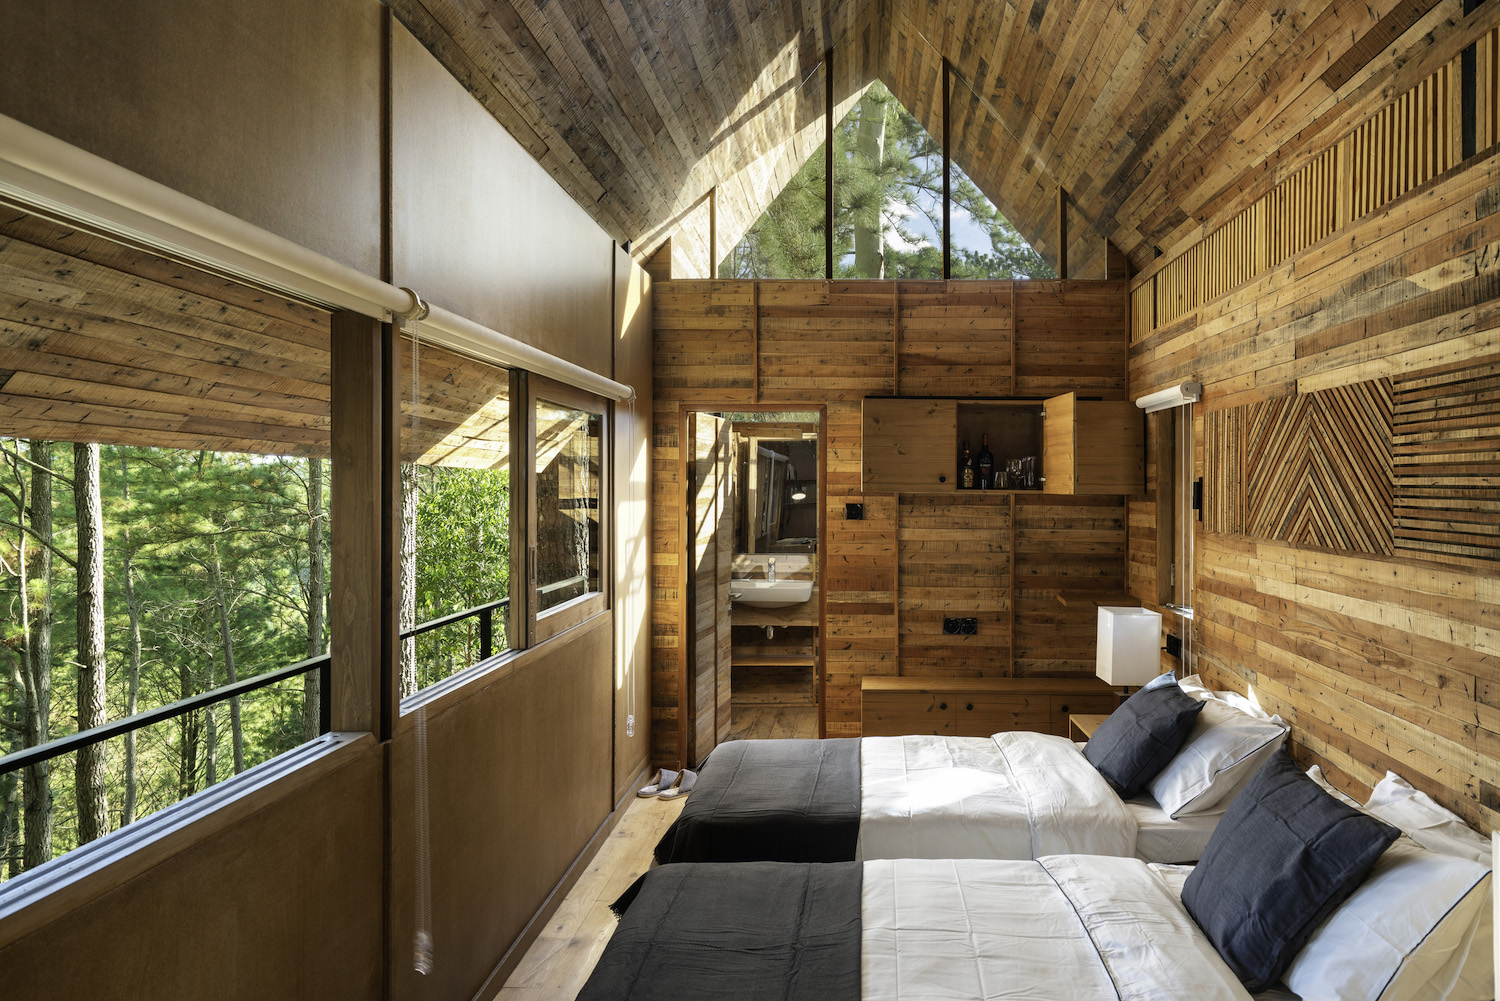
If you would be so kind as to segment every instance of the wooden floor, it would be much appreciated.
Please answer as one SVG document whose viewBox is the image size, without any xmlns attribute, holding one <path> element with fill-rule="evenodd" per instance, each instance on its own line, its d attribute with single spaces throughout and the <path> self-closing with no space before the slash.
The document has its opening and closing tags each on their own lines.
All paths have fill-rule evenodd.
<svg viewBox="0 0 1500 1001">
<path fill-rule="evenodd" d="M 501 990 L 495 996 L 494 1001 L 571 1001 L 584 984 L 617 922 L 608 905 L 651 865 L 653 849 L 662 834 L 682 810 L 685 798 L 668 802 L 652 797 L 635 799 L 596 856 Z M 817 737 L 817 707 L 808 706 L 734 706 L 731 739 Z"/>
<path fill-rule="evenodd" d="M 581 989 L 617 923 L 608 906 L 651 864 L 652 850 L 664 831 L 682 810 L 684 799 L 667 802 L 652 797 L 635 799 L 587 869 L 496 997 L 494 1001 L 571 1001 Z"/>
<path fill-rule="evenodd" d="M 732 707 L 730 739 L 759 739 L 814 738 L 818 737 L 818 715 L 816 706 L 746 706 L 736 705 Z"/>
</svg>

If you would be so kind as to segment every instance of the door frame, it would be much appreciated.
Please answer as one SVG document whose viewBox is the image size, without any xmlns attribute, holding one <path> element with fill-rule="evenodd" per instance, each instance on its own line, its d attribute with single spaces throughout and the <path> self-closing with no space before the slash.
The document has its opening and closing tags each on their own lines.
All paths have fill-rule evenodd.
<svg viewBox="0 0 1500 1001">
<path fill-rule="evenodd" d="M 817 488 L 820 507 L 817 529 L 816 577 L 818 594 L 817 629 L 817 653 L 814 666 L 817 695 L 818 737 L 826 737 L 826 648 L 827 592 L 826 581 L 827 489 L 828 417 L 826 404 L 811 404 L 797 401 L 744 403 L 710 399 L 679 401 L 676 424 L 679 445 L 676 465 L 678 485 L 677 576 L 677 617 L 680 624 L 678 668 L 678 759 L 681 767 L 691 767 L 688 757 L 688 725 L 691 718 L 696 655 L 691 637 L 695 636 L 695 610 L 689 598 L 689 585 L 691 556 L 690 528 L 694 506 L 689 502 L 691 453 L 688 429 L 690 412 L 793 412 L 818 413 Z"/>
</svg>

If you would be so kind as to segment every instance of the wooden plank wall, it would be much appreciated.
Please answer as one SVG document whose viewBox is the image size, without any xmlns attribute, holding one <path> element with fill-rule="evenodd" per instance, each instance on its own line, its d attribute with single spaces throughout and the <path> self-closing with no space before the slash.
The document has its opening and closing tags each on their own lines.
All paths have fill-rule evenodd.
<svg viewBox="0 0 1500 1001">
<path fill-rule="evenodd" d="M 1398 498 L 1406 536 L 1421 537 L 1414 508 L 1423 507 L 1456 532 L 1450 511 L 1475 501 L 1471 522 L 1494 527 L 1495 410 L 1488 391 L 1500 354 L 1500 159 L 1494 149 L 1419 181 L 1229 291 L 1144 334 L 1131 348 L 1131 393 L 1136 397 L 1188 377 L 1202 381 L 1206 394 L 1197 409 L 1198 473 L 1222 458 L 1224 411 L 1382 379 L 1419 388 L 1395 394 L 1397 415 L 1423 407 L 1432 419 L 1424 430 L 1397 436 L 1397 467 L 1413 470 L 1408 502 Z M 1361 795 L 1390 768 L 1485 830 L 1500 823 L 1500 586 L 1492 565 L 1447 566 L 1404 546 L 1393 555 L 1356 554 L 1299 541 L 1255 539 L 1214 520 L 1199 526 L 1196 548 L 1196 665 L 1214 686 L 1247 691 L 1292 723 L 1295 752 L 1304 763 L 1320 762 L 1338 784 Z M 1157 593 L 1154 565 L 1132 554 L 1130 590 L 1148 604 Z M 1131 524 L 1154 517 L 1154 508 L 1132 502 Z"/>
<path fill-rule="evenodd" d="M 1055 601 L 1058 588 L 1121 590 L 1125 579 L 1125 508 L 1118 498 L 964 497 L 864 494 L 861 490 L 861 402 L 866 395 L 1049 396 L 1071 391 L 1113 399 L 1124 399 L 1128 343 L 1125 282 L 753 282 L 667 281 L 655 285 L 654 576 L 652 696 L 654 761 L 671 764 L 680 752 L 679 680 L 682 673 L 685 486 L 679 482 L 681 413 L 684 408 L 726 409 L 757 405 L 823 409 L 827 478 L 822 509 L 824 617 L 821 640 L 827 683 L 825 716 L 829 737 L 859 733 L 859 681 L 866 675 L 930 674 L 1004 675 L 1037 671 L 1092 672 L 1093 609 L 1065 608 Z M 945 613 L 981 615 L 982 631 L 975 636 L 943 636 L 940 622 Z M 863 503 L 862 519 L 845 518 L 848 503 Z"/>
</svg>

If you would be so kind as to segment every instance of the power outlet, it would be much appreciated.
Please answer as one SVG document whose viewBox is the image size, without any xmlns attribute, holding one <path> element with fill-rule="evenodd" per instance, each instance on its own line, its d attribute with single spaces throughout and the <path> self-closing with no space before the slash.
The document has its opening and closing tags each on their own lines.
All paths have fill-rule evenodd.
<svg viewBox="0 0 1500 1001">
<path fill-rule="evenodd" d="M 943 621 L 943 633 L 950 635 L 973 635 L 978 633 L 978 619 L 974 617 L 945 617 Z"/>
</svg>

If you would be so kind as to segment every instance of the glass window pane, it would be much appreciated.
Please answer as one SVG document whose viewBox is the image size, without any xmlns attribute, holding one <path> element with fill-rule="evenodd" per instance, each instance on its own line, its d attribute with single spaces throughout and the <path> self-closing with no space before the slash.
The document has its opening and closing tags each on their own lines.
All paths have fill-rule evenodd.
<svg viewBox="0 0 1500 1001">
<path fill-rule="evenodd" d="M 537 434 L 535 467 L 537 530 L 537 612 L 541 612 L 600 589 L 600 551 L 599 528 L 601 415 L 539 399 L 536 409 Z"/>
<path fill-rule="evenodd" d="M 952 75 L 950 166 L 951 277 L 955 279 L 1055 279 L 1056 271 L 1011 224 L 989 195 L 1003 195 L 996 188 L 1000 179 L 983 176 L 984 167 L 996 158 L 992 152 L 997 145 L 1010 146 L 1002 125 L 966 83 Z M 966 162 L 976 170 L 973 178 L 958 165 Z"/>
<path fill-rule="evenodd" d="M 510 518 L 509 371 L 409 338 L 403 341 L 402 548 L 400 630 L 407 635 L 440 618 L 470 612 L 452 623 L 408 637 L 402 644 L 400 692 L 403 699 L 509 648 Z"/>
</svg>

